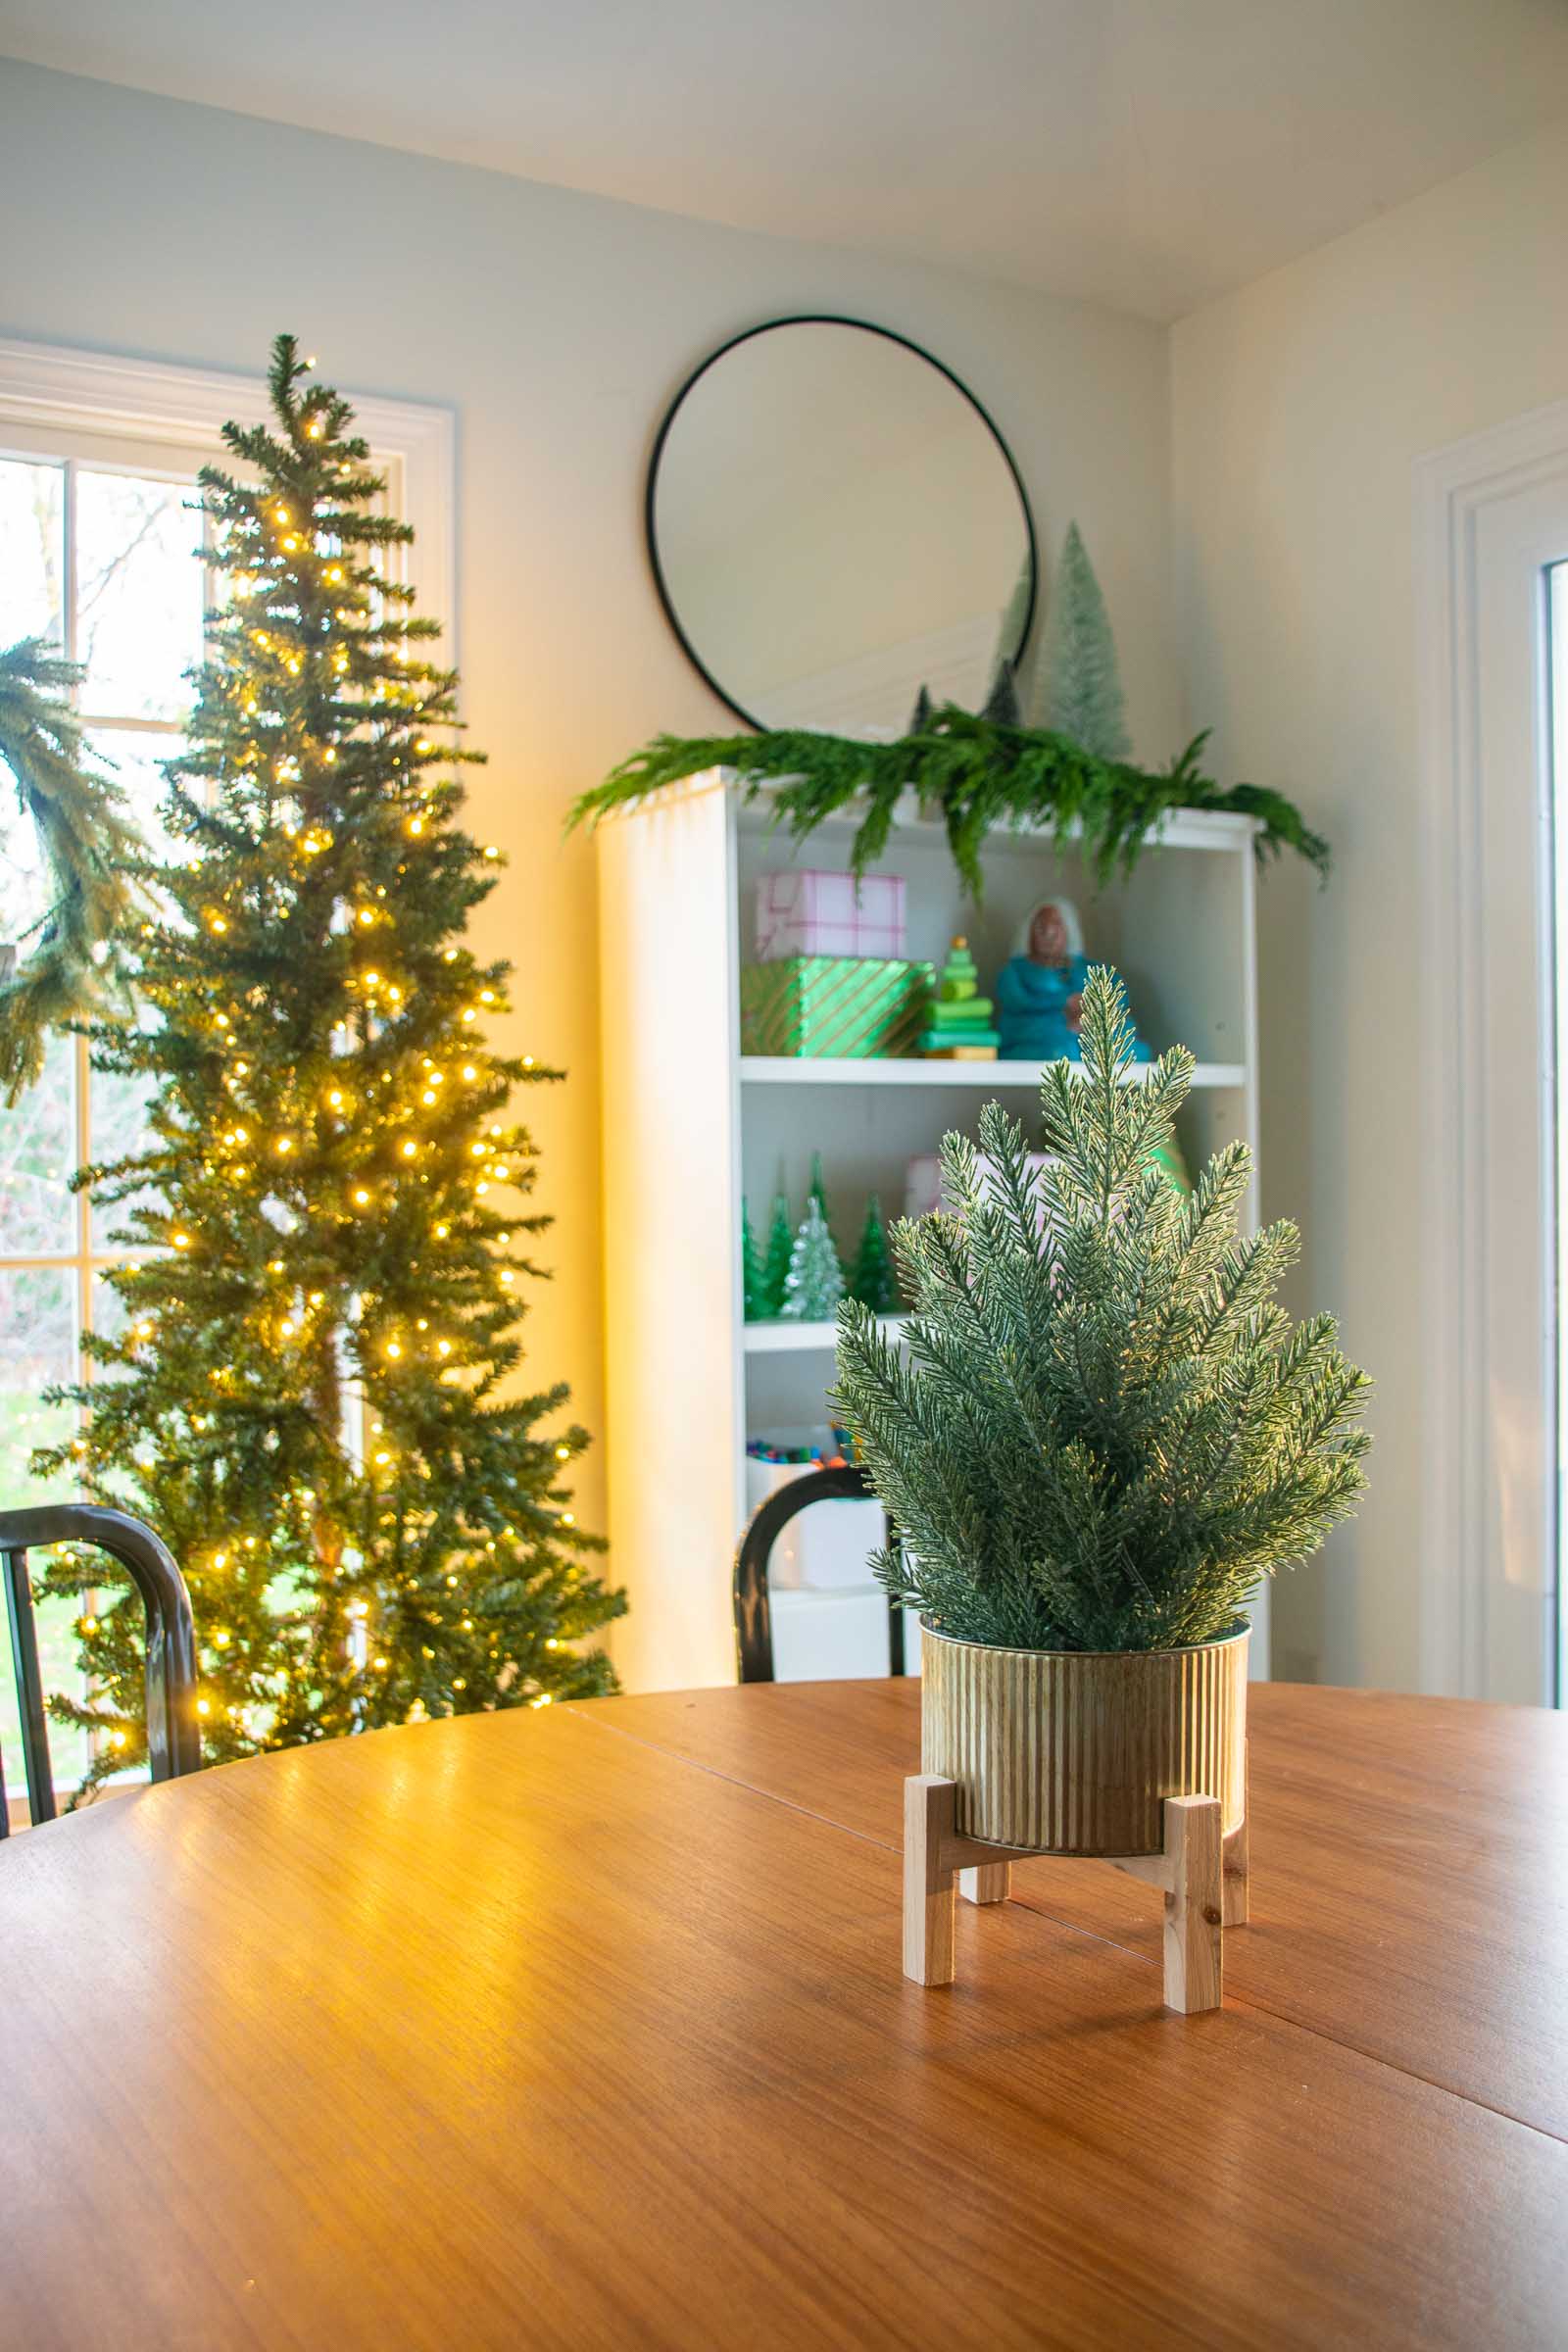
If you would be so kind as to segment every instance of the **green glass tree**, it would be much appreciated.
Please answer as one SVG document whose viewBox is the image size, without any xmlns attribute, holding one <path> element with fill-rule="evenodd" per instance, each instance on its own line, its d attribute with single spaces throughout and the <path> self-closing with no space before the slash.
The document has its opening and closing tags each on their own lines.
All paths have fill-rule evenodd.
<svg viewBox="0 0 1568 2352">
<path fill-rule="evenodd" d="M 820 1151 L 812 1153 L 810 1177 L 808 1190 L 808 1200 L 816 1202 L 831 1239 L 832 1217 L 825 1191 L 825 1184 Z M 845 1269 L 845 1262 L 841 1255 L 839 1260 L 842 1273 Z"/>
<path fill-rule="evenodd" d="M 741 1250 L 744 1320 L 749 1321 L 767 1319 L 777 1313 L 776 1305 L 770 1304 L 764 1267 L 751 1224 L 747 1205 L 743 1199 L 741 1214 Z"/>
<path fill-rule="evenodd" d="M 901 1305 L 900 1291 L 877 1198 L 874 1194 L 868 1202 L 865 1221 L 849 1285 L 849 1295 L 878 1316 L 899 1313 Z"/>
<path fill-rule="evenodd" d="M 1115 647 L 1104 600 L 1076 523 L 1069 525 L 1054 583 L 1038 663 L 1036 725 L 1066 736 L 1096 757 L 1112 762 L 1130 759 L 1131 747 Z"/>
<path fill-rule="evenodd" d="M 832 1319 L 845 1291 L 843 1270 L 818 1199 L 813 1194 L 808 1200 L 807 1211 L 792 1248 L 781 1313 L 784 1318 L 814 1322 Z"/>
<path fill-rule="evenodd" d="M 465 929 L 500 867 L 464 830 L 451 742 L 457 680 L 424 651 L 439 632 L 385 562 L 413 533 L 376 508 L 382 489 L 350 411 L 281 337 L 273 350 L 270 422 L 223 432 L 238 472 L 206 467 L 200 480 L 226 600 L 212 624 L 186 754 L 172 764 L 165 819 L 183 856 L 158 877 L 165 907 L 136 940 L 132 975 L 148 1016 L 138 1029 L 94 1033 L 99 1064 L 151 1081 L 151 1135 L 143 1150 L 92 1173 L 96 1200 L 121 1203 L 123 1237 L 154 1253 L 109 1271 L 120 1321 L 91 1338 L 84 1439 L 39 1459 L 152 1522 L 191 1582 L 200 1647 L 204 1749 L 211 1760 L 420 1717 L 590 1694 L 613 1687 L 608 1658 L 581 1641 L 624 1607 L 584 1559 L 603 1545 L 576 1526 L 565 1468 L 589 1441 L 557 1421 L 566 1389 L 521 1385 L 520 1285 L 534 1276 L 533 1146 L 508 1109 L 513 1090 L 560 1076 L 486 1042 L 508 1005 L 508 964 L 477 960 Z M 104 1735 L 91 1778 L 136 1760 L 142 1741 L 140 1607 L 127 1592 L 81 1621 L 81 1654 L 96 1695 L 54 1710 Z M 97 1561 L 52 1574 L 56 1591 L 105 1581 Z"/>
<path fill-rule="evenodd" d="M 787 1197 L 782 1192 L 775 1197 L 762 1276 L 763 1318 L 777 1318 L 782 1308 L 794 1239 Z"/>
</svg>

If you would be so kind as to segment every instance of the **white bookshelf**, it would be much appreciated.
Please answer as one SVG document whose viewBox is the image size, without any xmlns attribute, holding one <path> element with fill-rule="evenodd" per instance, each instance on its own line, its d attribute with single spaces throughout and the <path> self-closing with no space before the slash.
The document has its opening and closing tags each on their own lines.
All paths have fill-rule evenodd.
<svg viewBox="0 0 1568 2352">
<path fill-rule="evenodd" d="M 999 1059 L 989 1062 L 924 1062 L 917 1059 L 860 1060 L 817 1060 L 807 1057 L 741 1055 L 739 1065 L 741 1085 L 913 1087 L 967 1090 L 983 1100 L 1020 1087 L 1032 1092 L 1040 1085 L 1040 1066 L 1034 1062 Z M 1247 1079 L 1244 1063 L 1198 1063 L 1193 1078 L 1194 1089 L 1240 1089 Z M 1137 1083 L 1138 1071 L 1128 1072 L 1127 1083 Z"/>
<path fill-rule="evenodd" d="M 628 1690 L 675 1689 L 734 1680 L 730 1571 L 745 1513 L 745 1444 L 754 1431 L 822 1423 L 832 1368 L 832 1326 L 742 1321 L 738 1229 L 743 1197 L 762 1241 L 776 1190 L 801 1213 L 813 1151 L 819 1152 L 840 1248 L 853 1250 L 872 1190 L 888 1218 L 903 1211 L 906 1164 L 996 1096 L 1027 1117 L 1039 1070 L 1024 1062 L 839 1061 L 745 1056 L 739 1051 L 739 968 L 751 956 L 756 881 L 786 864 L 847 868 L 854 820 L 836 817 L 800 845 L 771 824 L 765 802 L 743 806 L 728 777 L 713 772 L 610 820 L 599 831 L 610 1527 L 614 1575 L 628 1587 L 630 1613 L 614 1630 L 614 1658 Z M 1040 828 L 998 834 L 983 853 L 984 904 L 964 901 L 941 826 L 921 817 L 910 796 L 881 864 L 906 879 L 907 954 L 940 964 L 955 931 L 968 936 L 988 995 L 1024 913 L 1045 895 L 1070 896 L 1081 911 L 1089 954 L 1122 971 L 1141 1032 L 1154 1051 L 1182 1041 L 1200 1064 L 1180 1133 L 1191 1165 L 1236 1135 L 1256 1146 L 1254 824 L 1242 817 L 1180 810 L 1152 835 L 1132 875 L 1096 892 L 1074 834 Z M 780 1675 L 879 1672 L 878 1594 L 857 1590 L 776 1595 L 791 1629 L 777 1644 Z M 1267 1672 L 1267 1600 L 1255 1620 L 1253 1672 Z"/>
</svg>

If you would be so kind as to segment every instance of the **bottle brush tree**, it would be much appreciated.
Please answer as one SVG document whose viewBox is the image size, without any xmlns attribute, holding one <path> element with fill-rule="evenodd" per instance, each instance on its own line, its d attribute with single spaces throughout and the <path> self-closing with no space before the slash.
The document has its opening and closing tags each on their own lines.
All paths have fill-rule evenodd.
<svg viewBox="0 0 1568 2352">
<path fill-rule="evenodd" d="M 91 1339 L 84 1437 L 39 1461 L 75 1467 L 91 1495 L 144 1515 L 168 1542 L 191 1583 L 200 1648 L 203 1747 L 213 1760 L 418 1717 L 597 1693 L 613 1682 L 606 1655 L 579 1642 L 624 1606 L 588 1564 L 600 1544 L 576 1525 L 566 1479 L 586 1433 L 557 1423 L 565 1388 L 519 1385 L 521 1286 L 532 1278 L 534 1148 L 508 1106 L 514 1091 L 560 1075 L 487 1042 L 508 1004 L 508 965 L 476 957 L 465 928 L 500 867 L 463 829 L 453 742 L 456 676 L 429 659 L 438 632 L 387 561 L 413 534 L 376 508 L 382 489 L 345 401 L 313 379 L 287 336 L 274 346 L 270 422 L 223 432 L 237 469 L 204 468 L 200 483 L 225 597 L 212 623 L 186 753 L 171 765 L 165 822 L 184 854 L 156 876 L 159 909 L 132 944 L 141 1023 L 94 1033 L 100 1063 L 151 1081 L 150 1140 L 132 1155 L 90 1171 L 97 1200 L 121 1204 L 123 1238 L 150 1252 L 109 1272 L 119 1321 Z M 103 1733 L 93 1778 L 136 1759 L 142 1739 L 140 1613 L 128 1592 L 80 1620 L 90 1702 L 55 1699 L 56 1713 Z M 56 1589 L 81 1591 L 105 1579 L 98 1559 L 51 1571 Z"/>
<path fill-rule="evenodd" d="M 776 1312 L 776 1305 L 770 1303 L 763 1263 L 751 1223 L 748 1205 L 743 1199 L 741 1213 L 741 1265 L 744 1319 L 748 1321 L 765 1319 Z"/>
<path fill-rule="evenodd" d="M 806 1214 L 793 1244 L 780 1313 L 785 1318 L 815 1322 L 830 1319 L 844 1297 L 845 1285 L 840 1260 L 817 1195 L 813 1192 L 808 1199 Z"/>
<path fill-rule="evenodd" d="M 1298 1244 L 1287 1221 L 1240 1238 L 1236 1218 L 1250 1179 L 1249 1152 L 1239 1143 L 1215 1155 L 1187 1199 L 1173 1190 L 1160 1159 L 1195 1066 L 1184 1048 L 1165 1054 L 1140 1084 L 1126 1084 L 1135 1043 L 1120 981 L 1098 966 L 1084 991 L 1082 1078 L 1064 1060 L 1046 1065 L 1041 1084 L 1047 1164 L 1032 1160 L 1021 1126 L 992 1103 L 980 1115 L 980 1152 L 956 1134 L 943 1142 L 944 1195 L 956 1210 L 896 1225 L 893 1247 L 912 1304 L 906 1360 L 862 1303 L 840 1309 L 835 1411 L 848 1425 L 907 1548 L 877 1563 L 889 1593 L 956 1639 L 1029 1648 L 1141 1650 L 1200 1643 L 1229 1633 L 1263 1576 L 1307 1557 L 1361 1493 L 1367 1435 L 1356 1425 L 1368 1381 L 1339 1350 L 1331 1315 L 1293 1325 L 1272 1296 Z"/>
<path fill-rule="evenodd" d="M 1102 594 L 1075 521 L 1069 525 L 1054 584 L 1038 660 L 1037 725 L 1065 737 L 1101 760 L 1120 763 L 1130 759 L 1131 745 L 1126 725 L 1124 696 L 1109 618 Z"/>
<path fill-rule="evenodd" d="M 850 1295 L 877 1316 L 899 1313 L 901 1303 L 897 1278 L 877 1197 L 873 1195 L 868 1202 L 866 1215 L 849 1284 Z"/>
<path fill-rule="evenodd" d="M 763 1261 L 760 1302 L 762 1317 L 773 1318 L 781 1314 L 794 1242 L 794 1230 L 791 1223 L 787 1197 L 782 1193 L 775 1196 L 765 1254 Z"/>
</svg>

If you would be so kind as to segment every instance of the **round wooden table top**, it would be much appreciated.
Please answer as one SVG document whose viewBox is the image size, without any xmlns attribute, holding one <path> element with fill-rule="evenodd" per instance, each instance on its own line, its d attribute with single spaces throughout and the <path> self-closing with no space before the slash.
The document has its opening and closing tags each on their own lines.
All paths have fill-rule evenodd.
<svg viewBox="0 0 1568 2352">
<path fill-rule="evenodd" d="M 900 1781 L 916 1764 L 918 1685 L 888 1683 L 720 1690 L 436 1723 L 253 1760 L 96 1808 L 0 1847 L 1 2343 L 22 2352 L 534 2346 L 1547 2346 L 1568 2338 L 1568 1722 L 1542 1712 L 1273 1686 L 1252 1689 L 1251 1925 L 1227 1933 L 1224 2009 L 1184 2019 L 1160 2006 L 1158 1893 L 1103 1866 L 1034 1861 L 1014 1870 L 1014 1900 L 983 1912 L 959 1905 L 956 1984 L 925 1992 L 900 1975 Z"/>
</svg>

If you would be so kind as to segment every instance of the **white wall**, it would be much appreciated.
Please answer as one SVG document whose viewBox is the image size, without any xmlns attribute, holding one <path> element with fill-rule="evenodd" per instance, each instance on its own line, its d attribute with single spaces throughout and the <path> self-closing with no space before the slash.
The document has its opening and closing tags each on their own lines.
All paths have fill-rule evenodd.
<svg viewBox="0 0 1568 2352">
<path fill-rule="evenodd" d="M 1300 1298 L 1342 1310 L 1348 1349 L 1378 1377 L 1371 1493 L 1356 1527 L 1335 1538 L 1328 1565 L 1281 1588 L 1276 1616 L 1276 1673 L 1415 1688 L 1421 1551 L 1423 1388 L 1417 1246 L 1422 1162 L 1418 1064 L 1423 1033 L 1416 881 L 1422 814 L 1416 742 L 1417 610 L 1412 464 L 1422 453 L 1567 394 L 1568 138 L 1560 131 L 1513 150 L 1180 323 L 1173 331 L 1173 469 L 1177 602 L 1190 715 L 1214 725 L 1219 770 L 1282 786 L 1333 839 L 1337 873 L 1321 895 L 1303 874 L 1280 875 L 1263 894 L 1261 955 L 1264 1210 L 1300 1216 L 1308 1237 Z"/>
<path fill-rule="evenodd" d="M 587 843 L 560 844 L 561 817 L 572 796 L 658 728 L 706 732 L 731 723 L 683 659 L 658 609 L 641 545 L 642 473 L 661 411 L 693 365 L 737 328 L 794 310 L 842 310 L 922 341 L 970 383 L 1014 448 L 1048 551 L 1077 515 L 1114 609 L 1139 747 L 1153 760 L 1174 749 L 1179 705 L 1168 620 L 1166 342 L 1157 328 L 1011 289 L 840 250 L 771 239 L 0 62 L 0 212 L 7 223 L 0 332 L 204 366 L 260 370 L 274 332 L 293 328 L 340 386 L 452 404 L 459 422 L 461 650 L 471 737 L 492 759 L 472 779 L 476 833 L 506 846 L 513 865 L 481 919 L 486 946 L 511 953 L 519 968 L 514 1046 L 568 1068 L 569 1085 L 527 1105 L 543 1150 L 541 1202 L 561 1220 L 544 1247 L 557 1278 L 535 1308 L 532 1336 L 540 1373 L 570 1378 L 586 1424 L 603 1435 L 594 865 Z M 595 1471 L 584 1477 L 582 1518 L 598 1519 L 603 1494 Z"/>
</svg>

